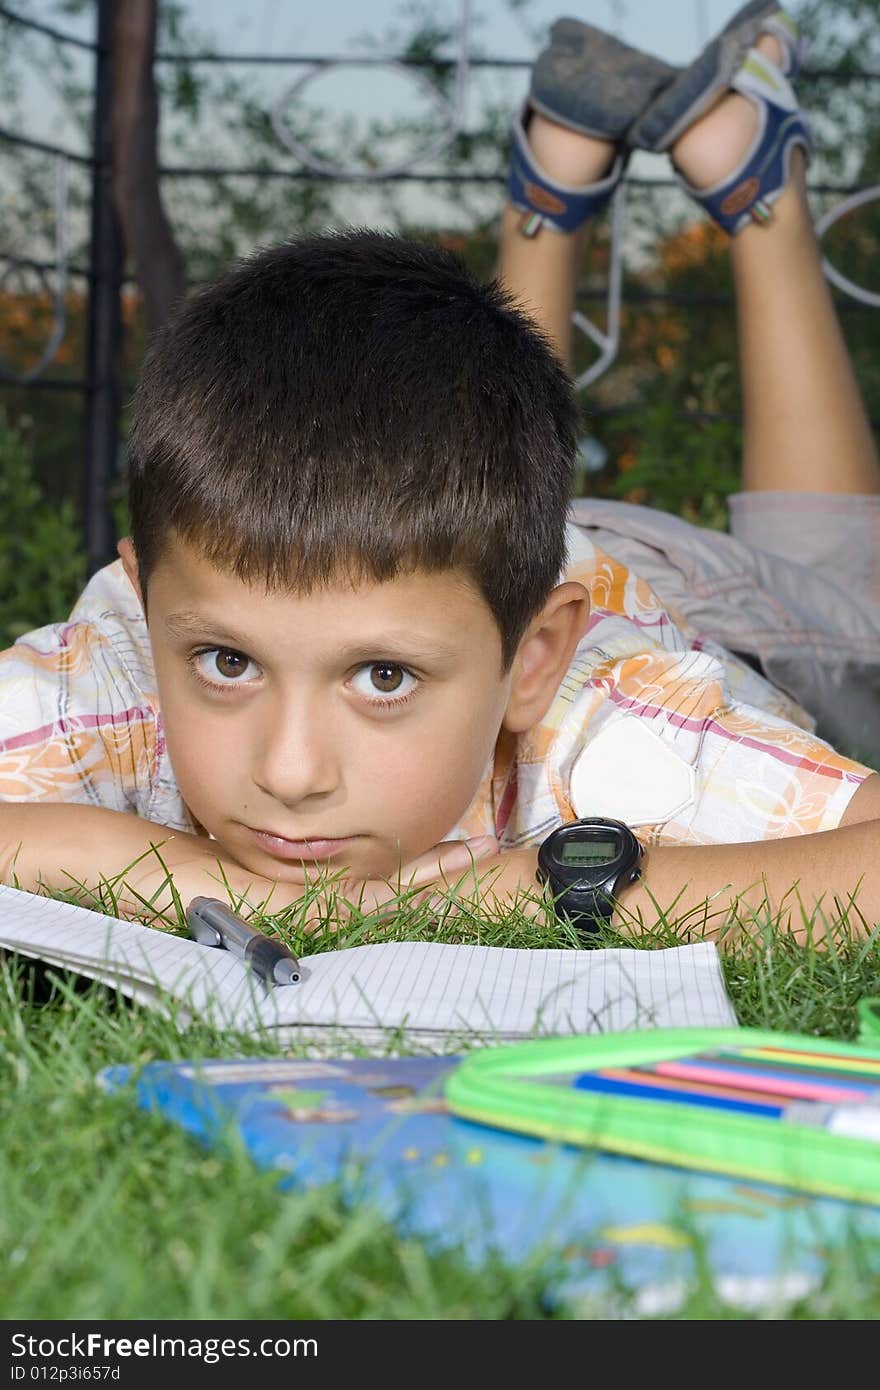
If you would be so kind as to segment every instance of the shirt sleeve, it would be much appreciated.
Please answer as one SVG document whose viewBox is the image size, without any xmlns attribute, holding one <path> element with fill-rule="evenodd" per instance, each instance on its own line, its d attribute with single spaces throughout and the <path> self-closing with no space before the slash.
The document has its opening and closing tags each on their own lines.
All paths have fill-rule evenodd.
<svg viewBox="0 0 880 1390">
<path fill-rule="evenodd" d="M 543 720 L 519 738 L 511 767 L 493 788 L 492 805 L 496 831 L 505 847 L 540 843 L 558 824 L 589 816 L 612 817 L 631 825 L 647 844 L 736 843 L 786 837 L 837 828 L 856 790 L 874 770 L 842 755 L 816 735 L 810 715 L 724 648 L 678 624 L 648 583 L 594 544 L 565 574 L 588 588 L 591 614 L 568 670 Z"/>
<path fill-rule="evenodd" d="M 22 636 L 12 648 L 0 654 L 0 800 L 27 802 L 45 800 L 77 803 L 147 814 L 157 760 L 157 716 L 155 706 L 134 684 L 111 636 L 91 621 L 76 620 L 44 627 Z"/>
<path fill-rule="evenodd" d="M 569 816 L 614 815 L 632 825 L 649 843 L 729 843 L 779 838 L 836 828 L 857 788 L 873 770 L 842 755 L 808 729 L 732 696 L 723 660 L 705 651 L 647 650 L 612 663 L 601 675 L 596 670 L 573 704 L 557 752 L 561 789 L 567 792 Z"/>
</svg>

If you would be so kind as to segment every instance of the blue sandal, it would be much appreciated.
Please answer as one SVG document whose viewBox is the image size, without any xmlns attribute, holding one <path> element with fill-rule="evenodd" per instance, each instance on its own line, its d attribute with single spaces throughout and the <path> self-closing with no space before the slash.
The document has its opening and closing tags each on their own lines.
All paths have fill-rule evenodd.
<svg viewBox="0 0 880 1390">
<path fill-rule="evenodd" d="M 666 151 L 677 138 L 714 104 L 728 87 L 761 33 L 771 32 L 781 39 L 787 53 L 792 51 L 796 42 L 796 31 L 793 21 L 780 9 L 779 0 L 752 0 L 738 11 L 724 28 L 689 66 L 676 71 L 673 78 L 657 95 L 644 102 L 641 113 L 631 126 L 627 138 L 632 147 L 658 152 Z"/>
<path fill-rule="evenodd" d="M 527 102 L 511 131 L 511 164 L 508 190 L 511 201 L 524 213 L 522 232 L 531 236 L 543 225 L 568 234 L 606 207 L 625 170 L 629 154 L 626 137 L 629 127 L 648 101 L 652 99 L 676 76 L 677 69 L 578 19 L 564 17 L 553 23 L 550 44 L 541 52 L 533 68 Z M 617 147 L 613 165 L 606 177 L 588 186 L 572 187 L 555 182 L 537 163 L 527 141 L 526 127 L 531 111 L 537 111 L 554 122 L 582 134 L 607 140 Z"/>
<path fill-rule="evenodd" d="M 772 215 L 772 204 L 783 192 L 788 182 L 792 150 L 800 146 L 809 161 L 813 148 L 808 122 L 798 106 L 797 98 L 784 73 L 762 53 L 753 49 L 730 83 L 730 87 L 750 99 L 758 109 L 759 125 L 755 138 L 739 165 L 720 183 L 708 189 L 695 189 L 678 173 L 677 178 L 688 193 L 727 234 L 734 235 L 751 222 L 767 223 Z"/>
<path fill-rule="evenodd" d="M 524 121 L 528 108 L 514 123 L 511 133 L 511 159 L 508 183 L 508 195 L 511 203 L 524 214 L 520 229 L 524 236 L 533 236 L 544 225 L 558 232 L 569 233 L 576 231 L 586 220 L 601 211 L 609 202 L 623 175 L 627 161 L 627 154 L 618 152 L 609 173 L 599 181 L 579 187 L 568 186 L 551 179 L 537 163 L 528 142 Z"/>
</svg>

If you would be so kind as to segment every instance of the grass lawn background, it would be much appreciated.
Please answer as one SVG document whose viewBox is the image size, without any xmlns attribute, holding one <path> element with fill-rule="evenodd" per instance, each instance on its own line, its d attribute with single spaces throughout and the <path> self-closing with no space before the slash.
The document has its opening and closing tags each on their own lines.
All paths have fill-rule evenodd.
<svg viewBox="0 0 880 1390">
<path fill-rule="evenodd" d="M 102 986 L 9 955 L 0 960 L 0 1233 L 0 1304 L 5 1319 L 538 1319 L 588 1315 L 581 1311 L 546 1306 L 546 1267 L 470 1266 L 457 1252 L 431 1253 L 418 1240 L 402 1239 L 369 1207 L 346 1208 L 334 1186 L 279 1194 L 274 1174 L 258 1170 L 244 1151 L 207 1151 L 173 1123 L 135 1108 L 130 1097 L 105 1095 L 95 1085 L 95 1074 L 106 1065 L 215 1056 L 284 1055 L 282 1047 L 194 1026 L 182 1032 L 160 1014 L 130 1004 Z M 721 949 L 725 978 L 740 1023 L 852 1040 L 857 1032 L 856 1005 L 862 996 L 880 993 L 880 934 L 867 935 L 852 905 L 815 927 L 816 942 L 798 946 L 778 921 L 752 919 Z M 299 933 L 292 910 L 272 922 L 301 955 L 388 936 L 536 947 L 575 943 L 561 928 L 511 912 L 496 919 L 465 914 L 439 923 L 403 903 L 398 917 L 381 927 L 357 916 L 308 938 Z M 873 1318 L 880 1315 L 880 1252 L 857 1242 L 830 1262 L 826 1285 L 798 1303 L 760 1309 L 724 1308 L 704 1275 L 697 1275 L 678 1318 Z M 680 925 L 668 922 L 637 940 L 607 930 L 602 944 L 651 948 L 681 944 Z M 589 1316 L 639 1317 L 637 1304 L 624 1289 Z"/>
</svg>

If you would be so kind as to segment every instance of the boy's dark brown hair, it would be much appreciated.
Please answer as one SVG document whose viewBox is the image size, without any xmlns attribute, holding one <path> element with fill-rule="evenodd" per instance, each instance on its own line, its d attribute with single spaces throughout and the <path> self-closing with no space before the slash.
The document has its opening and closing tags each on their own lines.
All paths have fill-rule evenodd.
<svg viewBox="0 0 880 1390">
<path fill-rule="evenodd" d="M 482 285 L 451 253 L 382 232 L 356 230 L 303 237 L 260 252 L 184 301 L 152 342 L 140 380 L 129 447 L 131 529 L 143 593 L 172 528 L 216 565 L 245 579 L 305 592 L 338 576 L 380 581 L 414 568 L 434 571 L 460 567 L 476 583 L 498 623 L 506 667 L 526 626 L 556 583 L 565 558 L 564 522 L 571 492 L 577 415 L 571 384 L 546 340 L 495 284 Z"/>
</svg>

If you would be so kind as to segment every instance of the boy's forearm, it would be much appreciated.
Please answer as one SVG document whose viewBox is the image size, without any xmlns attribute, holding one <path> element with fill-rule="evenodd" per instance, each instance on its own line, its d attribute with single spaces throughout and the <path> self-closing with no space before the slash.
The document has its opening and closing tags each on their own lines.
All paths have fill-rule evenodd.
<svg viewBox="0 0 880 1390">
<path fill-rule="evenodd" d="M 672 923 L 686 919 L 691 935 L 716 935 L 735 914 L 747 921 L 752 911 L 762 912 L 764 906 L 801 941 L 810 934 L 810 919 L 815 916 L 815 936 L 820 938 L 823 918 L 830 921 L 855 900 L 847 915 L 852 928 L 870 931 L 880 922 L 880 820 L 870 820 L 824 832 L 775 840 L 723 845 L 646 847 L 641 880 L 621 892 L 614 924 L 628 933 L 656 923 L 660 908 Z"/>
<path fill-rule="evenodd" d="M 816 934 L 821 936 L 822 914 L 829 920 L 848 907 L 851 927 L 871 931 L 880 921 L 880 818 L 816 834 L 738 844 L 646 847 L 641 879 L 620 894 L 614 924 L 626 933 L 653 926 L 661 911 L 671 923 L 684 923 L 690 936 L 717 936 L 732 919 L 768 910 L 799 939 L 806 939 L 814 915 Z M 30 890 L 69 890 L 79 884 L 95 889 L 102 882 L 125 879 L 151 900 L 162 884 L 167 864 L 182 895 L 217 891 L 222 887 L 221 868 L 240 890 L 282 888 L 260 880 L 234 863 L 219 863 L 219 847 L 195 835 L 169 829 L 127 813 L 73 804 L 0 802 L 0 881 Z M 514 896 L 536 885 L 537 850 L 522 850 L 499 855 L 491 896 Z M 170 906 L 170 894 L 164 890 L 154 903 L 158 911 Z M 126 912 L 138 910 L 138 899 L 121 894 Z M 290 902 L 299 892 L 284 884 L 280 898 Z"/>
<path fill-rule="evenodd" d="M 277 911 L 305 899 L 310 921 L 322 922 L 326 916 L 324 903 L 302 881 L 267 877 L 251 870 L 225 852 L 217 841 L 197 834 L 172 829 L 129 813 L 74 804 L 0 802 L 0 882 L 29 891 L 69 891 L 84 888 L 94 895 L 109 885 L 113 913 L 119 917 L 177 922 L 180 903 L 186 907 L 193 897 L 204 895 L 225 899 L 229 891 L 248 908 L 269 907 Z M 383 881 L 367 885 L 353 879 L 338 883 L 334 876 L 333 895 L 338 887 L 343 899 L 336 906 L 342 913 L 346 893 L 357 903 L 362 895 L 369 908 L 394 897 L 394 890 Z M 455 853 L 463 848 L 457 841 L 445 850 Z M 427 857 L 437 872 L 437 855 Z"/>
<path fill-rule="evenodd" d="M 0 807 L 0 881 L 29 890 L 70 890 L 77 882 L 93 888 L 103 880 L 111 881 L 126 871 L 141 856 L 151 854 L 151 845 L 160 846 L 159 851 L 176 840 L 194 841 L 198 838 L 156 824 L 129 813 L 70 803 L 23 803 L 1 802 Z"/>
<path fill-rule="evenodd" d="M 194 895 L 225 897 L 227 886 L 244 900 L 256 904 L 271 896 L 277 906 L 287 905 L 302 893 L 301 887 L 277 884 L 250 872 L 224 855 L 216 843 L 195 834 L 174 830 L 126 812 L 71 804 L 43 803 L 0 803 L 0 881 L 30 891 L 75 891 L 80 887 L 95 895 L 108 885 L 114 912 L 121 917 L 177 922 L 177 902 L 188 903 Z"/>
</svg>

